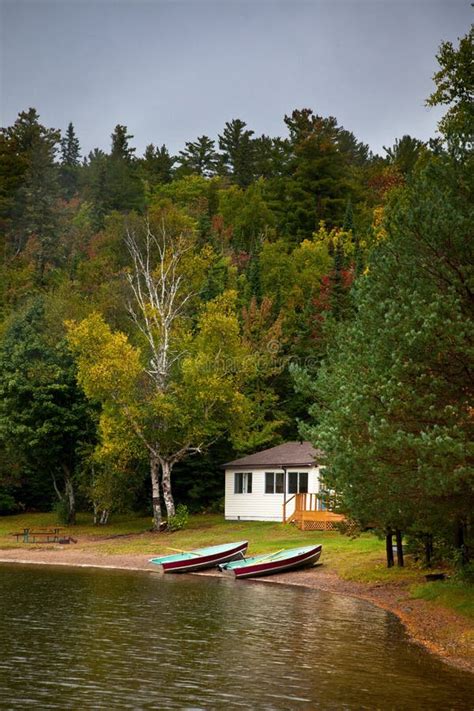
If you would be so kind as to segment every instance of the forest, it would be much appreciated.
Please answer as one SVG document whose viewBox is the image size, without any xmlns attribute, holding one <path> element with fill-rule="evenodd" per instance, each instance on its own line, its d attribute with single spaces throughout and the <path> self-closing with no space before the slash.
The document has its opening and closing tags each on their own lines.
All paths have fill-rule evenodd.
<svg viewBox="0 0 474 711">
<path fill-rule="evenodd" d="M 437 57 L 439 67 L 427 105 L 445 107 L 437 136 L 427 142 L 404 134 L 377 156 L 337 119 L 303 107 L 284 115 L 284 137 L 259 136 L 239 117 L 228 121 L 217 137 L 193 136 L 175 156 L 158 140 L 138 156 L 127 126 L 118 123 L 112 131 L 109 153 L 97 148 L 84 156 L 72 121 L 65 132 L 43 125 L 36 109 L 28 108 L 0 132 L 0 230 L 2 245 L 0 288 L 0 514 L 56 509 L 62 520 L 73 525 L 77 511 L 88 510 L 99 525 L 116 512 L 148 511 L 156 529 L 176 515 L 175 501 L 194 511 L 220 511 L 223 494 L 223 461 L 288 440 L 308 439 L 325 453 L 325 482 L 335 510 L 343 512 L 359 530 L 370 527 L 384 535 L 408 535 L 429 559 L 440 554 L 467 565 L 473 542 L 474 481 L 472 440 L 473 328 L 473 28 L 457 44 L 442 42 Z"/>
</svg>

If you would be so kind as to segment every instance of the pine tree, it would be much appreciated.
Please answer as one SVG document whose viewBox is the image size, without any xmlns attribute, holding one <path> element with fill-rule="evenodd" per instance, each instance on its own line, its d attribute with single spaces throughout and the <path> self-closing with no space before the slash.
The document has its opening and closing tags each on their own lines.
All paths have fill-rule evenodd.
<svg viewBox="0 0 474 711">
<path fill-rule="evenodd" d="M 343 223 L 343 230 L 347 232 L 351 231 L 353 233 L 354 229 L 353 218 L 353 212 L 352 201 L 350 197 L 349 197 L 346 204 L 346 210 Z"/>
<path fill-rule="evenodd" d="M 134 137 L 127 133 L 127 126 L 117 124 L 111 137 L 112 141 L 110 157 L 107 162 L 107 179 L 108 205 L 110 209 L 122 211 L 135 210 L 142 210 L 145 202 L 144 187 L 138 172 L 139 165 L 134 156 L 135 148 L 130 147 L 129 141 Z"/>
<path fill-rule="evenodd" d="M 248 272 L 248 277 L 251 295 L 255 298 L 257 305 L 260 305 L 262 298 L 262 288 L 260 276 L 260 264 L 259 255 L 255 254 L 251 260 Z"/>
<path fill-rule="evenodd" d="M 134 136 L 127 133 L 127 127 L 123 125 L 117 124 L 111 136 L 111 158 L 121 160 L 128 162 L 132 161 L 136 149 L 129 146 L 129 141 Z"/>
<path fill-rule="evenodd" d="M 336 321 L 340 321 L 344 316 L 346 311 L 347 291 L 344 284 L 344 254 L 342 241 L 338 240 L 335 247 L 334 258 L 334 267 L 332 277 L 332 312 Z"/>
<path fill-rule="evenodd" d="M 61 159 L 60 178 L 62 193 L 65 199 L 69 200 L 77 193 L 79 167 L 80 163 L 80 146 L 78 138 L 76 136 L 72 122 L 70 122 L 67 129 L 66 134 L 61 141 Z"/>
<path fill-rule="evenodd" d="M 464 561 L 468 561 L 474 501 L 472 426 L 469 403 L 472 399 L 472 265 L 474 261 L 471 235 L 473 218 L 472 195 L 468 187 L 469 163 L 462 165 L 445 155 L 432 158 L 403 191 L 395 192 L 386 210 L 386 237 L 372 253 L 369 274 L 361 280 L 355 293 L 356 312 L 353 320 L 341 323 L 317 379 L 312 414 L 317 424 L 305 432 L 325 451 L 328 459 L 326 474 L 329 484 L 339 492 L 348 512 L 364 525 L 370 523 L 390 535 L 405 530 L 424 539 L 434 533 L 450 544 L 457 540 Z"/>
<path fill-rule="evenodd" d="M 234 119 L 226 123 L 223 133 L 218 136 L 219 140 L 219 147 L 222 152 L 221 157 L 223 167 L 226 172 L 231 175 L 234 181 L 239 185 L 243 187 L 249 186 L 254 177 L 254 146 L 252 138 L 254 131 L 246 129 L 246 123 L 238 119 Z"/>
<path fill-rule="evenodd" d="M 75 167 L 79 166 L 80 162 L 80 143 L 75 133 L 73 124 L 70 122 L 67 129 L 66 134 L 61 141 L 61 155 L 62 157 L 61 164 L 66 166 Z"/>
<path fill-rule="evenodd" d="M 170 155 L 167 148 L 164 144 L 159 148 L 150 143 L 145 150 L 144 156 L 141 160 L 141 171 L 144 178 L 152 187 L 159 184 L 169 183 L 172 179 L 172 169 L 176 159 Z"/>
<path fill-rule="evenodd" d="M 39 116 L 35 109 L 31 108 L 26 112 L 21 112 L 13 125 L 4 130 L 3 136 L 23 162 L 24 170 L 21 184 L 16 191 L 11 213 L 12 217 L 10 239 L 15 245 L 16 251 L 21 252 L 29 242 L 34 259 L 37 282 L 42 283 L 47 263 L 53 262 L 57 256 L 56 247 L 58 236 L 58 217 L 57 202 L 59 195 L 58 170 L 55 159 L 60 139 L 60 132 L 54 129 L 48 129 L 39 123 Z"/>
<path fill-rule="evenodd" d="M 341 225 L 347 200 L 355 191 L 357 172 L 364 163 L 369 149 L 355 140 L 353 134 L 338 126 L 335 118 L 315 115 L 310 109 L 295 110 L 290 116 L 285 116 L 285 122 L 288 128 L 291 147 L 291 156 L 288 167 L 288 173 L 279 196 L 280 222 L 285 232 L 298 240 L 311 237 L 320 221 L 324 220 L 330 227 Z"/>
<path fill-rule="evenodd" d="M 110 209 L 110 205 L 108 183 L 108 156 L 101 150 L 97 148 L 90 152 L 84 162 L 84 185 L 83 194 L 87 201 L 91 203 L 92 207 L 93 223 L 95 228 L 99 229 L 103 227 L 106 214 Z"/>
<path fill-rule="evenodd" d="M 5 333 L 0 349 L 0 438 L 7 451 L 14 452 L 23 464 L 25 475 L 34 479 L 36 487 L 52 493 L 55 489 L 59 498 L 64 501 L 67 512 L 67 523 L 75 524 L 75 476 L 80 458 L 80 442 L 94 441 L 95 430 L 91 417 L 91 409 L 77 383 L 73 360 L 64 340 L 56 340 L 50 335 L 51 327 L 46 320 L 43 302 L 39 298 L 11 322 Z"/>
<path fill-rule="evenodd" d="M 185 142 L 185 151 L 180 151 L 178 161 L 184 170 L 206 177 L 212 177 L 216 172 L 218 164 L 218 157 L 215 148 L 215 142 L 208 137 L 204 135 L 197 138 L 195 142 Z"/>
<path fill-rule="evenodd" d="M 404 135 L 401 139 L 396 139 L 394 145 L 389 148 L 382 146 L 387 155 L 387 162 L 391 165 L 405 177 L 409 175 L 413 172 L 416 163 L 425 150 L 426 144 L 419 140 L 408 135 Z"/>
</svg>

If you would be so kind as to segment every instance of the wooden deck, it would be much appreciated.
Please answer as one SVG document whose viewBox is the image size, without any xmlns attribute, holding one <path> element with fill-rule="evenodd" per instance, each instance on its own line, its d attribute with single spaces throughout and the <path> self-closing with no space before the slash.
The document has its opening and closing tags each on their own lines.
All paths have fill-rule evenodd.
<svg viewBox="0 0 474 711">
<path fill-rule="evenodd" d="M 327 510 L 323 510 L 323 503 L 319 497 L 315 494 L 299 493 L 301 494 L 295 494 L 285 501 L 283 505 L 283 523 L 293 523 L 302 530 L 334 530 L 337 523 L 343 521 L 345 517 Z"/>
</svg>

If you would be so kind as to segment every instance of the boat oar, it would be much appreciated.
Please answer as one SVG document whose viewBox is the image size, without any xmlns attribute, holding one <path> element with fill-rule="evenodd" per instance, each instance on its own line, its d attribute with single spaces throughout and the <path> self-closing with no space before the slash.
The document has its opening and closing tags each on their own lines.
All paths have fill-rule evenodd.
<svg viewBox="0 0 474 711">
<path fill-rule="evenodd" d="M 200 557 L 202 557 L 202 555 L 193 551 L 187 551 L 182 549 L 178 549 L 170 547 L 166 547 L 167 550 L 171 550 L 172 551 L 181 553 L 185 553 L 193 555 Z"/>
<path fill-rule="evenodd" d="M 264 556 L 257 561 L 256 564 L 258 564 L 264 560 L 270 559 L 275 556 L 284 551 L 286 549 L 281 549 L 271 554 Z"/>
</svg>

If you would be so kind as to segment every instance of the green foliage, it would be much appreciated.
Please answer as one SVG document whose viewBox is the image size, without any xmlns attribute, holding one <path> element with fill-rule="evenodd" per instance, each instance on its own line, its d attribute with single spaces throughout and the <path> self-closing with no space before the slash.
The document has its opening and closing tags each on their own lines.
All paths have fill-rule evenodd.
<svg viewBox="0 0 474 711">
<path fill-rule="evenodd" d="M 223 132 L 219 136 L 219 147 L 222 152 L 221 160 L 224 171 L 228 173 L 239 186 L 244 187 L 249 186 L 254 177 L 254 146 L 252 138 L 254 132 L 246 128 L 246 123 L 238 119 L 234 119 L 226 123 Z"/>
<path fill-rule="evenodd" d="M 111 137 L 112 141 L 110 156 L 98 149 L 90 152 L 84 164 L 82 179 L 84 186 L 84 196 L 93 206 L 96 228 L 104 227 L 105 216 L 112 211 L 118 211 L 143 210 L 145 205 L 145 187 L 140 175 L 140 167 L 134 156 L 135 148 L 129 147 L 129 140 L 134 136 L 128 135 L 126 126 L 118 124 Z"/>
<path fill-rule="evenodd" d="M 58 522 L 64 525 L 68 525 L 70 522 L 68 503 L 64 498 L 55 502 L 52 510 Z"/>
<path fill-rule="evenodd" d="M 27 247 L 33 255 L 36 281 L 42 285 L 48 264 L 55 261 L 58 236 L 58 220 L 56 206 L 59 195 L 58 171 L 55 162 L 55 158 L 60 139 L 59 131 L 48 129 L 39 123 L 39 116 L 34 108 L 26 112 L 21 112 L 13 126 L 2 130 L 2 161 L 6 169 L 8 182 L 3 188 L 6 192 L 4 206 L 10 229 L 7 233 L 7 243 L 12 253 L 22 253 Z"/>
<path fill-rule="evenodd" d="M 79 459 L 78 447 L 81 440 L 94 439 L 94 429 L 91 410 L 77 384 L 74 364 L 63 339 L 56 339 L 52 328 L 48 329 L 43 302 L 38 300 L 12 320 L 4 336 L 0 351 L 0 439 L 7 453 L 13 453 L 24 465 L 24 476 L 29 476 L 28 472 L 38 470 L 43 480 L 64 482 L 66 489 L 73 479 Z"/>
<path fill-rule="evenodd" d="M 472 245 L 468 237 L 473 217 L 472 204 L 467 193 L 458 188 L 464 182 L 463 173 L 448 158 L 432 160 L 403 192 L 393 196 L 386 218 L 387 239 L 373 253 L 368 276 L 360 281 L 356 294 L 357 313 L 352 323 L 341 324 L 319 374 L 315 389 L 317 404 L 310 410 L 317 424 L 302 430 L 324 449 L 328 464 L 325 477 L 342 498 L 342 507 L 364 525 L 443 532 L 449 538 L 460 519 L 468 526 L 474 503 L 474 481 L 472 477 L 472 461 L 469 375 L 472 364 L 472 266 L 473 262 Z"/>
<path fill-rule="evenodd" d="M 451 42 L 442 42 L 437 58 L 440 68 L 433 78 L 436 85 L 436 89 L 426 102 L 430 106 L 444 105 L 449 107 L 439 125 L 440 130 L 449 141 L 459 147 L 466 148 L 471 151 L 474 134 L 474 83 L 473 79 L 474 47 L 474 25 L 471 25 L 469 32 L 460 39 L 458 48 L 455 48 Z"/>
<path fill-rule="evenodd" d="M 289 130 L 292 153 L 290 162 L 291 176 L 282 183 L 281 187 L 286 196 L 286 200 L 280 195 L 280 218 L 284 232 L 300 239 L 309 238 L 321 220 L 327 221 L 331 227 L 342 223 L 348 198 L 357 195 L 357 174 L 367 161 L 368 155 L 368 148 L 355 140 L 353 134 L 338 126 L 335 117 L 325 118 L 314 114 L 310 109 L 295 110 L 291 115 L 285 117 L 285 122 Z"/>
<path fill-rule="evenodd" d="M 249 253 L 258 252 L 261 243 L 268 235 L 273 233 L 276 222 L 272 212 L 265 198 L 263 180 L 259 180 L 245 190 L 236 186 L 221 190 L 219 196 L 219 211 L 224 220 L 224 224 L 232 228 L 232 245 L 235 250 L 242 250 Z"/>
<path fill-rule="evenodd" d="M 18 508 L 14 495 L 10 494 L 6 488 L 0 485 L 0 515 L 4 515 L 11 514 L 16 512 Z"/>
<path fill-rule="evenodd" d="M 461 580 L 437 581 L 426 584 L 413 586 L 411 592 L 412 597 L 416 599 L 423 599 L 443 606 L 469 618 L 474 618 L 474 606 L 472 582 L 474 579 L 474 575 L 471 579 Z"/>
<path fill-rule="evenodd" d="M 170 517 L 167 522 L 167 528 L 172 532 L 174 532 L 183 529 L 187 526 L 189 518 L 189 514 L 188 509 L 186 505 L 180 503 L 177 507 L 175 515 Z"/>
<path fill-rule="evenodd" d="M 140 165 L 141 173 L 151 189 L 158 184 L 171 182 L 172 178 L 172 170 L 175 160 L 169 153 L 165 145 L 160 148 L 150 144 L 146 148 L 145 153 Z"/>
<path fill-rule="evenodd" d="M 80 156 L 80 144 L 74 130 L 73 124 L 69 123 L 65 136 L 61 140 L 61 159 L 60 178 L 63 197 L 69 201 L 76 193 L 78 185 Z"/>
<path fill-rule="evenodd" d="M 404 135 L 401 139 L 396 139 L 395 144 L 390 148 L 384 147 L 387 157 L 389 163 L 404 176 L 411 174 L 420 156 L 424 154 L 425 145 L 424 143 L 408 135 Z"/>
<path fill-rule="evenodd" d="M 215 142 L 205 135 L 197 138 L 195 142 L 186 142 L 184 151 L 180 151 L 180 155 L 178 161 L 184 171 L 207 177 L 212 177 L 216 172 L 218 164 L 218 158 L 215 149 Z"/>
<path fill-rule="evenodd" d="M 396 139 L 384 158 L 375 155 L 335 118 L 300 109 L 287 113 L 285 137 L 258 136 L 240 119 L 228 121 L 216 139 L 205 135 L 187 142 L 176 157 L 163 145 L 150 144 L 139 158 L 126 125 L 116 124 L 108 152 L 96 149 L 80 164 L 80 142 L 71 122 L 64 135 L 41 124 L 35 108 L 21 113 L 13 125 L 0 130 L 0 220 L 3 261 L 0 265 L 0 350 L 5 367 L 0 379 L 5 397 L 1 406 L 0 481 L 17 505 L 49 509 L 54 495 L 53 474 L 61 493 L 69 479 L 92 508 L 104 512 L 124 510 L 139 499 L 150 452 L 158 442 L 166 458 L 174 452 L 178 498 L 198 510 L 223 494 L 219 463 L 239 453 L 297 437 L 297 420 L 318 427 L 306 431 L 332 455 L 328 473 L 344 498 L 368 523 L 403 525 L 413 538 L 437 530 L 446 542 L 454 527 L 468 536 L 471 497 L 467 435 L 467 411 L 468 335 L 472 286 L 470 235 L 472 188 L 472 28 L 457 46 L 442 43 L 435 90 L 428 103 L 449 107 L 440 127 L 445 139 L 423 143 L 407 135 Z M 161 285 L 173 272 L 180 305 L 172 326 L 148 296 L 138 310 L 132 285 L 146 293 L 146 284 Z M 83 387 L 94 402 L 100 422 L 99 443 L 95 449 L 95 425 L 80 415 L 74 365 L 63 341 L 63 321 L 69 321 Z M 136 263 L 123 238 L 132 235 L 144 255 L 148 231 L 156 237 L 150 252 L 148 278 L 136 279 Z M 45 313 L 35 325 L 24 318 L 36 295 L 41 297 Z M 161 376 L 157 365 L 165 350 L 168 366 Z M 368 503 L 366 478 L 375 492 Z M 296 393 L 288 364 L 300 383 Z M 180 463 L 183 452 L 199 454 Z M 61 440 L 60 425 L 63 409 L 65 426 Z M 46 443 L 46 430 L 51 431 L 51 448 Z M 65 479 L 63 463 L 73 474 Z M 422 491 L 426 506 L 417 505 Z M 177 247 L 178 262 L 170 256 Z"/>
</svg>

